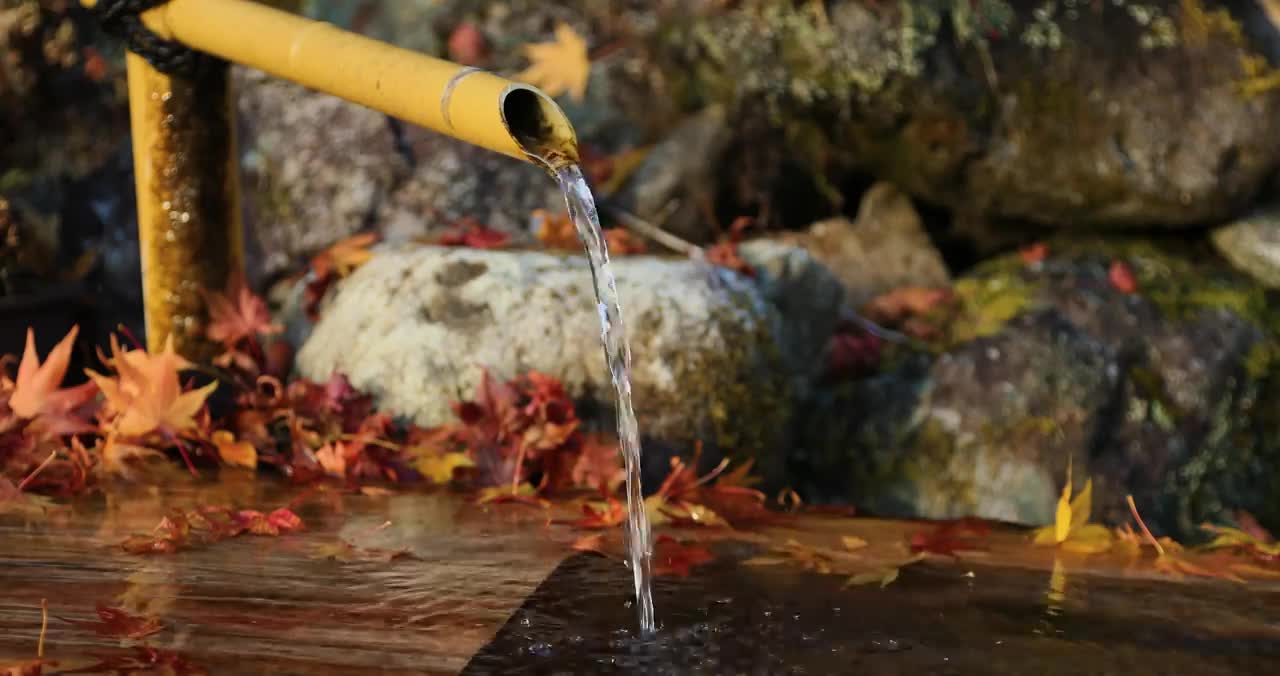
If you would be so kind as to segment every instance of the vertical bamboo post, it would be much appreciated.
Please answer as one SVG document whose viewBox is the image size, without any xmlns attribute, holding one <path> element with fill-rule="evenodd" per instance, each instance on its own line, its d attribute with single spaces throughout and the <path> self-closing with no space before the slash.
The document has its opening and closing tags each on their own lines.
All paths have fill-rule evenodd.
<svg viewBox="0 0 1280 676">
<path fill-rule="evenodd" d="M 201 70 L 201 75 L 189 78 L 161 73 L 136 53 L 126 55 L 147 345 L 150 350 L 158 350 L 171 335 L 178 353 L 196 362 L 212 356 L 212 346 L 205 337 L 207 316 L 202 289 L 222 290 L 230 276 L 242 268 L 243 261 L 233 104 L 228 68 L 223 62 Z"/>
</svg>

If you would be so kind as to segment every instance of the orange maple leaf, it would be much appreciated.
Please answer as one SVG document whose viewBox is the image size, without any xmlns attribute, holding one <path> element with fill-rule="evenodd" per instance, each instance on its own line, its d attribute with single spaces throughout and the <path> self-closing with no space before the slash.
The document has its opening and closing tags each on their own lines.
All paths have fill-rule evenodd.
<svg viewBox="0 0 1280 676">
<path fill-rule="evenodd" d="M 37 353 L 33 331 L 28 329 L 24 355 L 19 365 L 16 380 L 8 404 L 13 413 L 19 417 L 33 420 L 48 435 L 61 435 L 91 431 L 92 427 L 82 418 L 75 415 L 75 411 L 90 402 L 96 396 L 97 388 L 92 382 L 65 389 L 60 389 L 70 358 L 73 345 L 78 332 L 78 326 L 73 326 L 66 336 L 50 351 L 45 362 L 41 364 Z"/>
<path fill-rule="evenodd" d="M 199 389 L 183 392 L 177 372 L 193 367 L 191 363 L 175 353 L 172 335 L 167 338 L 163 352 L 153 355 L 141 350 L 121 351 L 119 342 L 112 336 L 113 357 L 110 361 L 119 375 L 114 378 L 86 369 L 87 373 L 103 392 L 114 431 L 126 437 L 140 437 L 156 431 L 171 434 L 186 432 L 197 426 L 194 417 L 217 385 L 216 381 Z"/>
</svg>

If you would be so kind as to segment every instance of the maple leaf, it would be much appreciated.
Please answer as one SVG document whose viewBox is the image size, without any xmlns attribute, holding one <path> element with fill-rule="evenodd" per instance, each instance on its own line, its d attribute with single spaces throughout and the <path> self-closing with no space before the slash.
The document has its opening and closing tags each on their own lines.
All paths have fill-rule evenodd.
<svg viewBox="0 0 1280 676">
<path fill-rule="evenodd" d="M 937 308 L 951 305 L 956 297 L 952 289 L 932 287 L 900 287 L 872 299 L 863 307 L 863 311 L 872 322 L 888 325 L 900 325 L 907 319 L 927 314 Z"/>
<path fill-rule="evenodd" d="M 575 540 L 569 547 L 576 551 L 589 551 L 604 554 L 604 542 L 605 534 L 599 533 L 597 534 L 585 535 Z"/>
<path fill-rule="evenodd" d="M 97 635 L 117 638 L 141 639 L 158 633 L 163 630 L 163 624 L 155 617 L 133 615 L 121 608 L 113 608 L 99 602 L 96 606 L 97 621 L 81 621 L 58 617 L 63 621 L 85 629 L 92 629 Z"/>
<path fill-rule="evenodd" d="M 288 508 L 279 508 L 267 514 L 254 510 L 242 510 L 235 513 L 235 520 L 246 530 L 254 535 L 274 536 L 303 529 L 305 524 L 298 515 Z"/>
<path fill-rule="evenodd" d="M 9 665 L 0 664 L 0 676 L 42 676 L 45 666 L 52 667 L 57 665 L 57 661 L 51 661 L 40 659 L 36 659 Z"/>
<path fill-rule="evenodd" d="M 566 24 L 560 22 L 555 29 L 555 38 L 553 42 L 525 45 L 522 51 L 531 63 L 527 69 L 518 74 L 516 78 L 542 89 L 548 96 L 556 97 L 567 92 L 576 103 L 584 99 L 589 77 L 591 65 L 585 40 Z"/>
<path fill-rule="evenodd" d="M 161 353 L 153 355 L 141 350 L 120 351 L 119 342 L 112 340 L 113 358 L 111 362 L 119 375 L 116 379 L 86 369 L 86 373 L 95 381 L 106 399 L 114 430 L 125 437 L 142 437 L 154 431 L 172 434 L 188 431 L 195 427 L 194 416 L 217 386 L 216 381 L 198 389 L 184 392 L 179 382 L 178 371 L 192 365 L 174 352 L 173 336 L 169 335 Z"/>
<path fill-rule="evenodd" d="M 1088 523 L 1091 506 L 1092 486 L 1091 479 L 1087 481 L 1084 489 L 1073 499 L 1072 494 L 1072 470 L 1069 462 L 1066 480 L 1057 506 L 1054 524 L 1036 530 L 1034 536 L 1034 544 L 1045 546 L 1057 546 L 1068 551 L 1088 554 L 1104 552 L 1112 547 L 1112 532 L 1102 525 Z"/>
<path fill-rule="evenodd" d="M 524 481 L 514 488 L 506 485 L 488 487 L 479 491 L 476 496 L 476 504 L 508 504 L 512 503 L 544 508 L 550 508 L 550 502 L 537 497 L 537 490 L 533 485 Z"/>
<path fill-rule="evenodd" d="M 571 478 L 574 485 L 585 487 L 598 488 L 607 493 L 612 493 L 625 479 L 625 471 L 622 465 L 619 450 L 615 444 L 604 443 L 597 435 L 591 435 L 586 438 L 581 446 L 571 471 Z"/>
<path fill-rule="evenodd" d="M 617 257 L 642 254 L 647 251 L 647 247 L 643 240 L 636 236 L 629 230 L 621 228 L 611 228 L 604 231 L 607 249 L 612 257 Z"/>
<path fill-rule="evenodd" d="M 1108 277 L 1112 287 L 1124 294 L 1131 294 L 1136 292 L 1137 288 L 1137 283 L 1132 269 L 1123 261 L 1113 261 L 1108 271 Z"/>
<path fill-rule="evenodd" d="M 147 645 L 134 646 L 131 653 L 110 655 L 94 654 L 100 662 L 86 667 L 70 670 L 60 670 L 59 674 L 129 674 L 152 671 L 177 675 L 185 675 L 206 674 L 205 670 L 193 665 L 176 653 Z"/>
<path fill-rule="evenodd" d="M 575 227 L 567 211 L 554 214 L 542 209 L 532 211 L 532 229 L 539 241 L 545 246 L 552 249 L 576 251 L 580 249 L 582 245 Z"/>
<path fill-rule="evenodd" d="M 715 244 L 705 250 L 704 255 L 706 261 L 720 267 L 732 270 L 747 277 L 755 277 L 755 269 L 741 257 L 738 248 L 746 230 L 752 225 L 753 221 L 750 217 L 739 217 L 733 221 L 728 234 L 722 238 Z"/>
<path fill-rule="evenodd" d="M 470 66 L 477 65 L 488 58 L 488 45 L 483 35 L 473 22 L 465 22 L 460 24 L 451 32 L 447 42 L 447 48 L 450 60 L 456 63 Z"/>
<path fill-rule="evenodd" d="M 60 390 L 78 331 L 78 324 L 51 350 L 42 365 L 36 350 L 34 332 L 28 328 L 25 350 L 8 403 L 10 409 L 17 417 L 34 420 L 34 425 L 46 436 L 50 437 L 87 432 L 93 429 L 81 412 L 96 396 L 98 389 L 92 382 Z"/>
<path fill-rule="evenodd" d="M 436 484 L 445 484 L 453 480 L 457 470 L 464 468 L 474 468 L 476 465 L 466 453 L 458 452 L 448 452 L 446 453 L 431 453 L 422 455 L 414 464 L 415 468 L 426 478 Z"/>
<path fill-rule="evenodd" d="M 985 536 L 990 530 L 989 525 L 981 520 L 972 518 L 965 518 L 942 523 L 930 531 L 915 532 L 910 538 L 909 545 L 913 552 L 942 555 L 957 558 L 960 553 L 967 552 L 985 551 L 985 548 L 975 543 L 972 538 Z"/>
<path fill-rule="evenodd" d="M 582 505 L 583 517 L 577 520 L 560 520 L 555 523 L 565 523 L 576 528 L 593 529 L 613 528 L 621 524 L 626 520 L 627 514 L 626 505 L 612 497 L 607 497 L 605 502 L 587 503 Z"/>
<path fill-rule="evenodd" d="M 1280 561 L 1280 543 L 1247 512 L 1240 512 L 1235 516 L 1240 528 L 1216 526 L 1205 524 L 1200 528 L 1215 534 L 1215 539 L 1203 547 L 1208 550 L 1227 549 L 1243 551 L 1265 562 Z"/>
<path fill-rule="evenodd" d="M 498 249 L 507 245 L 510 238 L 508 234 L 490 228 L 470 217 L 462 219 L 438 238 L 437 243 L 443 246 L 458 246 L 485 249 Z"/>
<path fill-rule="evenodd" d="M 771 550 L 776 556 L 758 556 L 743 561 L 743 565 L 754 566 L 769 566 L 790 563 L 798 564 L 801 568 L 822 574 L 829 574 L 833 572 L 835 561 L 832 556 L 815 548 L 804 545 L 793 539 L 790 539 L 780 545 L 772 545 Z"/>
<path fill-rule="evenodd" d="M 234 434 L 225 430 L 219 430 L 212 433 L 211 440 L 217 449 L 219 456 L 223 462 L 229 465 L 244 467 L 251 469 L 256 469 L 258 456 L 254 445 L 247 441 L 236 441 Z"/>
<path fill-rule="evenodd" d="M 304 289 L 303 309 L 307 317 L 313 321 L 318 318 L 318 305 L 335 281 L 348 275 L 369 260 L 373 254 L 368 248 L 381 239 L 377 233 L 361 233 L 335 243 L 312 258 L 310 264 L 309 280 Z"/>
<path fill-rule="evenodd" d="M 688 577 L 694 568 L 714 560 L 713 554 L 705 547 L 691 543 L 686 544 L 666 535 L 659 535 L 656 541 L 653 557 L 653 575 L 672 575 L 680 577 Z"/>
<path fill-rule="evenodd" d="M 1048 251 L 1048 245 L 1042 242 L 1025 247 L 1018 252 L 1025 264 L 1032 265 L 1042 262 L 1047 257 Z"/>
<path fill-rule="evenodd" d="M 236 274 L 229 281 L 225 292 L 208 291 L 204 293 L 210 320 L 206 330 L 207 337 L 229 348 L 248 338 L 254 338 L 260 335 L 273 335 L 284 331 L 282 326 L 272 323 L 270 312 L 264 299 L 254 293 L 248 288 L 242 275 Z"/>
</svg>

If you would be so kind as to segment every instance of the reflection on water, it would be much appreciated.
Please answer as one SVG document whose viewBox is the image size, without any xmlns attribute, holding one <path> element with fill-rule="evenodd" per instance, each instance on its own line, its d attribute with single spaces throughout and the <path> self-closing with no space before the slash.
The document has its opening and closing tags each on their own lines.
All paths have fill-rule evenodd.
<svg viewBox="0 0 1280 676">
<path fill-rule="evenodd" d="M 1072 576 L 1069 586 L 1061 566 L 1053 573 L 1014 569 L 970 568 L 924 565 L 906 568 L 894 585 L 841 588 L 841 580 L 773 568 L 746 568 L 723 562 L 703 569 L 687 580 L 659 580 L 654 592 L 664 611 L 659 633 L 650 639 L 635 636 L 619 587 L 627 571 L 611 560 L 585 554 L 564 562 L 471 662 L 464 674 L 574 674 L 597 673 L 691 674 L 1099 674 L 1259 675 L 1280 673 L 1280 595 L 1227 584 L 1182 584 Z M 1049 614 L 1055 631 L 1041 631 Z"/>
</svg>

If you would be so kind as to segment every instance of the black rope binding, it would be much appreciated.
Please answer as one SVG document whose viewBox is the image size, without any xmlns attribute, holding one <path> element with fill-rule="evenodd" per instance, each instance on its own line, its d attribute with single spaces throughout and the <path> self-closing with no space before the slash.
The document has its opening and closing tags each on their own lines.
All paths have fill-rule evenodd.
<svg viewBox="0 0 1280 676">
<path fill-rule="evenodd" d="M 199 79 L 216 67 L 226 64 L 222 59 L 194 50 L 178 42 L 164 39 L 149 30 L 140 17 L 142 13 L 163 4 L 169 0 L 98 0 L 93 9 L 104 31 L 109 35 L 123 40 L 131 51 L 142 57 L 157 70 L 166 74 L 195 79 Z"/>
</svg>

